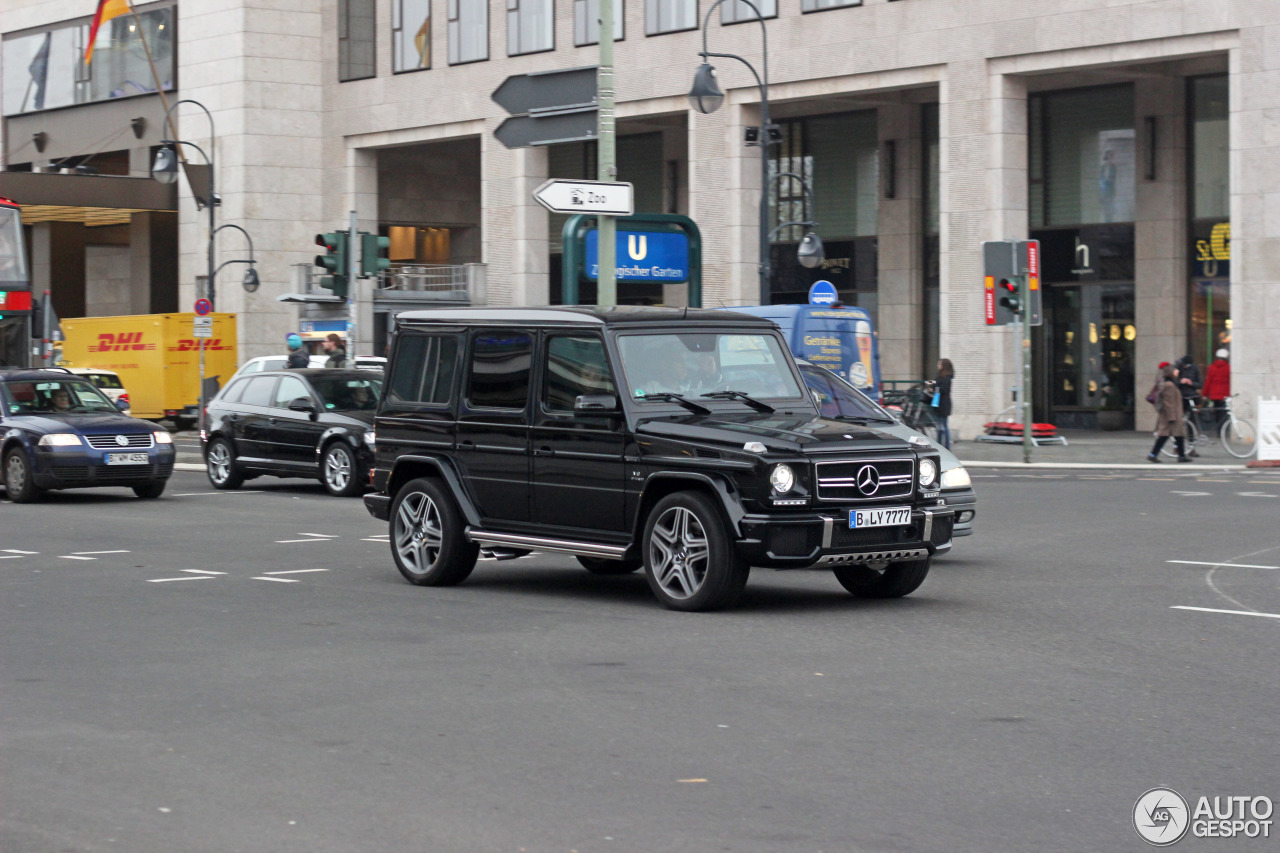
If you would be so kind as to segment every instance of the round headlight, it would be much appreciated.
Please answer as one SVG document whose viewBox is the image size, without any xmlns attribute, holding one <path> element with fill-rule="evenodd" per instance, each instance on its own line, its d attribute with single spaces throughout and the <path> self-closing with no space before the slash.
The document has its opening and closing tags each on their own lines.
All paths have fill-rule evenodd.
<svg viewBox="0 0 1280 853">
<path fill-rule="evenodd" d="M 919 472 L 919 484 L 923 487 L 928 487 L 935 483 L 938 471 L 936 463 L 930 459 L 924 459 L 920 461 Z"/>
<path fill-rule="evenodd" d="M 791 491 L 794 485 L 795 479 L 792 469 L 787 464 L 778 464 L 772 470 L 770 477 L 771 484 L 774 491 L 781 494 Z"/>
</svg>

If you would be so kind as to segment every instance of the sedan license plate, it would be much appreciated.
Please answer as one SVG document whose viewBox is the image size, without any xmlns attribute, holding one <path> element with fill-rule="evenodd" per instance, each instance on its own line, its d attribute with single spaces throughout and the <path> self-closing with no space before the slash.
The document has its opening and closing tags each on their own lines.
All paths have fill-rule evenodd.
<svg viewBox="0 0 1280 853">
<path fill-rule="evenodd" d="M 142 452 L 136 452 L 134 453 L 110 453 L 106 454 L 106 465 L 118 465 L 149 464 L 149 454 Z"/>
<path fill-rule="evenodd" d="M 909 524 L 911 517 L 911 509 L 907 507 L 893 507 L 889 508 L 849 510 L 849 529 L 857 529 L 874 527 L 903 526 Z"/>
</svg>

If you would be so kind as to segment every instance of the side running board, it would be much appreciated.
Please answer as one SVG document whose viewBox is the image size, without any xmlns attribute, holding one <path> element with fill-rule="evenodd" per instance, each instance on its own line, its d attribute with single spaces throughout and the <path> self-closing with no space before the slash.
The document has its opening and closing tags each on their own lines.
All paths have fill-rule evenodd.
<svg viewBox="0 0 1280 853">
<path fill-rule="evenodd" d="M 609 559 L 622 559 L 627 550 L 627 546 L 614 546 L 595 543 L 530 536 L 517 534 L 484 531 L 469 527 L 465 533 L 470 541 L 484 545 L 500 546 L 512 548 L 525 548 L 534 550 L 565 553 Z"/>
</svg>

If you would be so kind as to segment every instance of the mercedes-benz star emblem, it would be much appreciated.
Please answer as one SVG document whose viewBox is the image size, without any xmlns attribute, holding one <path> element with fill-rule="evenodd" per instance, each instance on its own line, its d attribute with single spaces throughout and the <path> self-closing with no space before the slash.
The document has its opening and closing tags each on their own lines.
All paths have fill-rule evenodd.
<svg viewBox="0 0 1280 853">
<path fill-rule="evenodd" d="M 863 466 L 858 472 L 856 478 L 856 484 L 860 492 L 867 496 L 874 495 L 878 489 L 880 482 L 880 478 L 877 469 L 872 465 L 868 464 Z"/>
<path fill-rule="evenodd" d="M 116 443 L 121 446 L 128 446 L 128 438 L 124 435 L 117 435 L 115 438 Z"/>
</svg>

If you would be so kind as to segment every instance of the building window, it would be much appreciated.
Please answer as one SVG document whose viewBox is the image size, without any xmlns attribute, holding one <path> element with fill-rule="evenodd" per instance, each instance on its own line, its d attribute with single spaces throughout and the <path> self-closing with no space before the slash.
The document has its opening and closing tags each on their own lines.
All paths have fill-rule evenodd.
<svg viewBox="0 0 1280 853">
<path fill-rule="evenodd" d="M 376 76 L 375 61 L 375 0 L 338 0 L 339 81 L 344 82 L 370 78 Z"/>
<path fill-rule="evenodd" d="M 508 55 L 517 55 L 554 50 L 554 0 L 507 0 Z"/>
<path fill-rule="evenodd" d="M 923 370 L 928 375 L 941 356 L 940 343 L 940 131 L 938 103 L 922 105 L 922 159 L 923 271 L 924 298 L 922 307 L 923 333 Z"/>
<path fill-rule="evenodd" d="M 600 0 L 574 0 L 574 22 L 575 46 L 596 45 L 599 41 Z M 614 41 L 622 41 L 625 35 L 624 18 L 625 7 L 624 0 L 614 0 Z"/>
<path fill-rule="evenodd" d="M 841 7 L 856 6 L 862 5 L 862 0 L 802 0 L 802 12 L 806 13 Z"/>
<path fill-rule="evenodd" d="M 488 59 L 488 0 L 448 0 L 448 23 L 449 55 L 448 60 L 450 64 L 460 64 Z"/>
<path fill-rule="evenodd" d="M 744 0 L 729 0 L 721 6 L 721 18 L 722 24 L 729 24 L 757 20 L 756 12 Z M 777 0 L 749 0 L 763 18 L 777 18 Z"/>
<path fill-rule="evenodd" d="M 168 6 L 115 18 L 100 28 L 88 68 L 83 61 L 89 27 L 85 20 L 55 25 L 40 31 L 4 40 L 1 74 L 3 81 L 3 115 L 12 116 L 44 110 L 156 93 L 157 85 L 167 91 L 175 91 L 174 41 L 176 8 Z M 144 36 L 156 67 L 153 75 L 143 44 Z"/>
<path fill-rule="evenodd" d="M 1190 107 L 1192 183 L 1192 219 L 1225 219 L 1229 214 L 1228 97 L 1228 76 L 1221 75 L 1191 79 L 1190 84 Z"/>
<path fill-rule="evenodd" d="M 1220 348 L 1230 350 L 1232 335 L 1230 272 L 1231 259 L 1231 223 L 1229 217 L 1230 184 L 1229 177 L 1229 82 L 1226 74 L 1195 78 L 1188 81 L 1189 175 L 1190 242 L 1191 274 L 1189 300 L 1189 324 L 1190 350 L 1197 365 L 1207 366 Z"/>
<path fill-rule="evenodd" d="M 1032 227 L 1132 222 L 1135 217 L 1136 155 L 1133 87 L 1128 85 L 1063 91 L 1033 96 L 1030 108 L 1031 127 L 1030 162 Z"/>
<path fill-rule="evenodd" d="M 646 13 L 646 35 L 653 35 L 695 29 L 698 25 L 698 0 L 647 0 Z"/>
<path fill-rule="evenodd" d="M 392 70 L 396 73 L 427 69 L 431 67 L 431 49 L 430 0 L 392 0 Z"/>
</svg>

